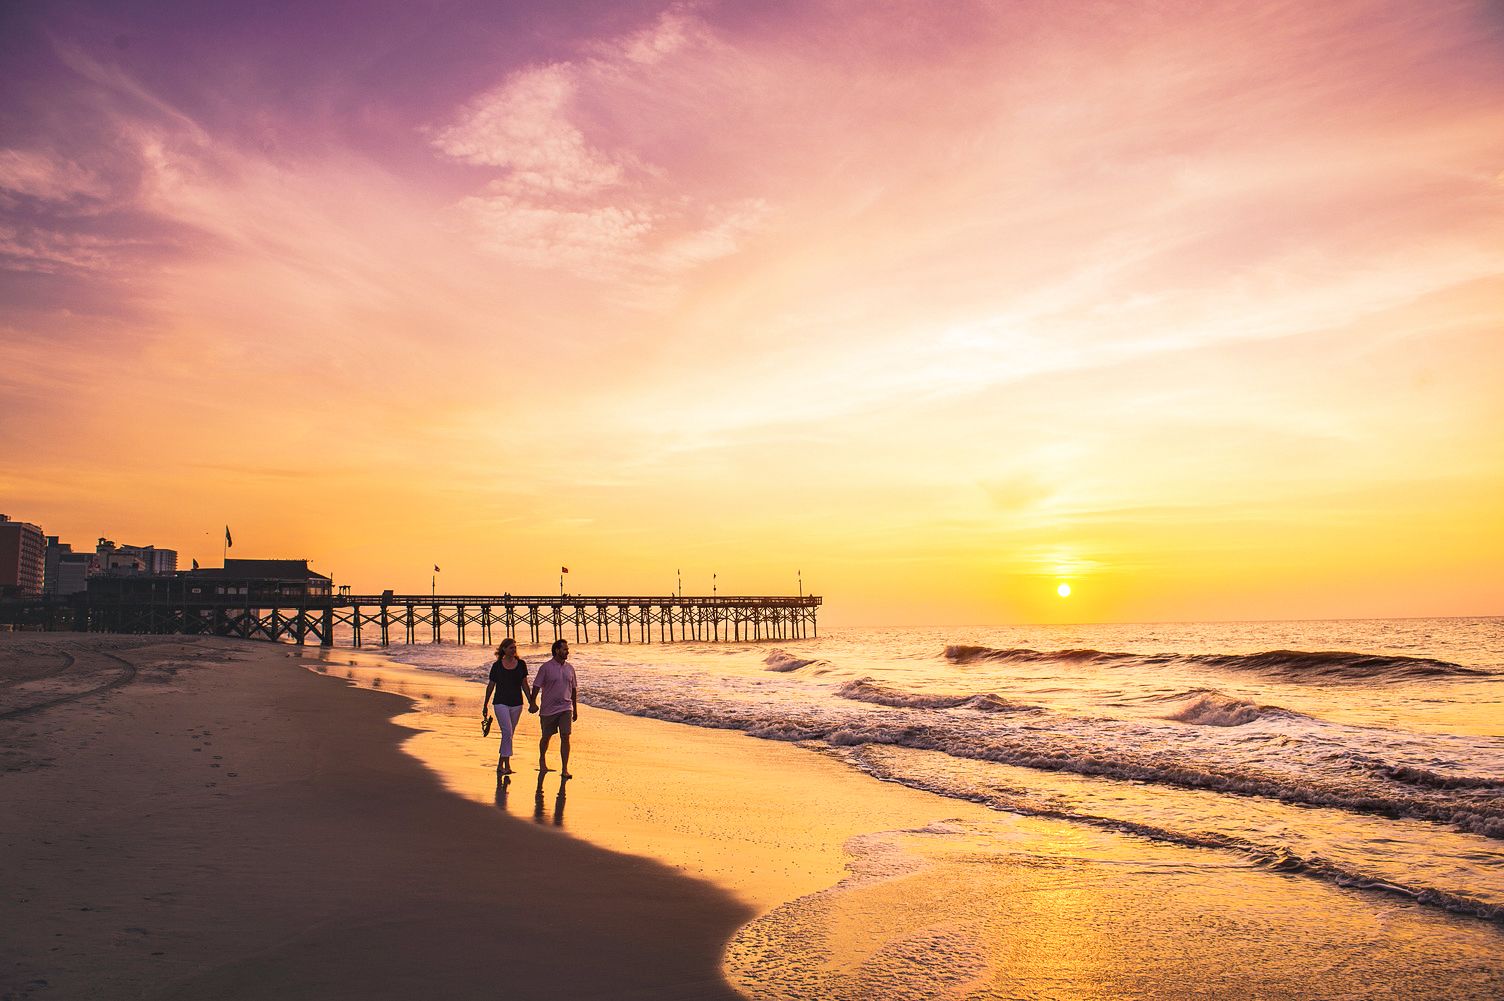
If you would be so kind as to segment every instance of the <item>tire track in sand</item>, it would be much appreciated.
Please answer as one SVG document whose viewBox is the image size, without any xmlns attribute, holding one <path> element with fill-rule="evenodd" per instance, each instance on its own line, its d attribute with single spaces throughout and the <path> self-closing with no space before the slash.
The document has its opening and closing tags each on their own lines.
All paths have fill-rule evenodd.
<svg viewBox="0 0 1504 1001">
<path fill-rule="evenodd" d="M 0 713 L 0 720 L 13 719 L 65 704 L 121 687 L 134 681 L 137 674 L 137 668 L 133 663 L 117 655 L 101 651 L 93 651 L 99 656 L 118 662 L 123 668 L 120 674 L 107 682 L 88 689 L 25 706 Z M 70 661 L 67 667 L 72 667 L 74 662 L 70 654 Z"/>
<path fill-rule="evenodd" d="M 58 655 L 63 658 L 61 662 L 34 675 L 0 680 L 0 689 L 54 677 L 71 669 L 75 662 L 74 656 L 70 653 L 63 652 Z"/>
</svg>

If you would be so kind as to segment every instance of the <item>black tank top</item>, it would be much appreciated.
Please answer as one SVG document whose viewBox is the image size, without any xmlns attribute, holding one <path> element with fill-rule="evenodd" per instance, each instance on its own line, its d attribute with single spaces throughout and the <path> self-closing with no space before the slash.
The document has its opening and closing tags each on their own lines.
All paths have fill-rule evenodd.
<svg viewBox="0 0 1504 1001">
<path fill-rule="evenodd" d="M 496 686 L 493 696 L 493 704 L 512 706 L 519 706 L 523 704 L 522 682 L 527 678 L 527 665 L 519 657 L 515 669 L 509 670 L 504 667 L 502 661 L 498 659 L 493 665 L 490 674 L 490 682 Z"/>
</svg>

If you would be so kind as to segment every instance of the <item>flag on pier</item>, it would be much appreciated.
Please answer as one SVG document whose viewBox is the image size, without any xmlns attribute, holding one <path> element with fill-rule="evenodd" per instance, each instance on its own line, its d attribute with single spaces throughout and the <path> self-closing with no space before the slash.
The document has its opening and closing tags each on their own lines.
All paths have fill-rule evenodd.
<svg viewBox="0 0 1504 1001">
<path fill-rule="evenodd" d="M 200 569 L 199 562 L 197 559 L 192 559 L 192 569 L 196 571 L 196 570 Z"/>
<path fill-rule="evenodd" d="M 233 544 L 231 532 L 227 524 L 225 530 L 225 544 L 226 548 L 232 548 Z"/>
<path fill-rule="evenodd" d="M 561 573 L 567 574 L 569 571 L 568 567 L 561 567 Z"/>
<path fill-rule="evenodd" d="M 437 572 L 441 572 L 440 568 L 436 563 L 433 567 L 433 571 L 436 573 Z"/>
</svg>

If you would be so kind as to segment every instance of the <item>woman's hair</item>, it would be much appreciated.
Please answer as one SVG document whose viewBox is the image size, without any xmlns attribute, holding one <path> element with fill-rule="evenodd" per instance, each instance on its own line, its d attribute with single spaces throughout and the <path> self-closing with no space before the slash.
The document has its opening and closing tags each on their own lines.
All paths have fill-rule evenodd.
<svg viewBox="0 0 1504 1001">
<path fill-rule="evenodd" d="M 508 637 L 499 644 L 496 651 L 498 656 L 503 655 L 509 646 L 515 653 L 516 643 L 515 639 Z"/>
<path fill-rule="evenodd" d="M 563 639 L 556 639 L 553 643 L 551 649 L 551 655 L 557 657 L 561 645 L 567 645 L 567 641 Z"/>
</svg>

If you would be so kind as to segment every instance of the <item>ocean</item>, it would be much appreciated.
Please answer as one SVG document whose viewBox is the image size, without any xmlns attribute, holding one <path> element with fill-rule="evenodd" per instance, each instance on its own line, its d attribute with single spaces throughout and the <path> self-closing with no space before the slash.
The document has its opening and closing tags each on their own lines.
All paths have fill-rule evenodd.
<svg viewBox="0 0 1504 1001">
<path fill-rule="evenodd" d="M 917 887 L 916 870 L 952 888 L 948 897 L 905 896 L 905 928 L 952 927 L 957 907 L 986 910 L 993 896 L 971 897 L 1017 862 L 1003 819 L 1022 815 L 1061 822 L 1081 838 L 1059 857 L 1091 866 L 1128 865 L 1200 881 L 1215 912 L 1219 866 L 1239 872 L 1225 893 L 1247 897 L 1248 871 L 1268 875 L 1270 922 L 1311 886 L 1337 890 L 1344 914 L 1310 931 L 1334 955 L 1373 939 L 1366 925 L 1401 908 L 1425 919 L 1384 947 L 1418 963 L 1441 943 L 1472 942 L 1483 974 L 1498 975 L 1504 925 L 1504 618 L 834 630 L 816 639 L 772 643 L 573 645 L 584 704 L 694 726 L 739 730 L 754 738 L 794 742 L 873 778 L 992 808 L 1001 820 L 996 830 L 936 828 L 854 846 L 853 878 L 825 899 L 798 901 L 750 926 L 728 954 L 728 967 L 751 996 L 905 997 L 903 988 L 840 977 L 789 982 L 774 957 L 808 946 L 814 924 L 829 934 L 882 885 Z M 482 680 L 491 657 L 486 647 L 443 645 L 391 646 L 383 656 L 427 670 Z M 963 972 L 988 952 L 980 914 L 968 934 L 928 942 L 926 955 Z M 1356 990 L 1391 989 L 1399 982 L 1358 978 Z M 872 948 L 894 949 L 909 934 L 897 930 Z M 535 665 L 548 653 L 523 645 L 522 655 Z M 895 978 L 905 966 L 897 960 L 875 966 Z M 1204 861 L 1207 871 L 1186 877 L 1187 859 Z"/>
</svg>

